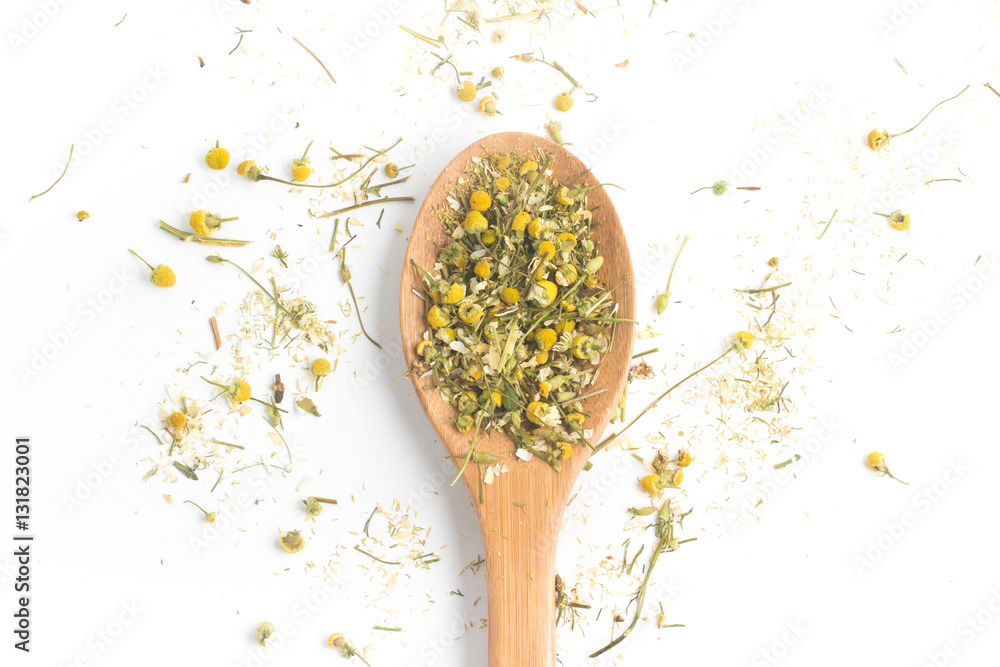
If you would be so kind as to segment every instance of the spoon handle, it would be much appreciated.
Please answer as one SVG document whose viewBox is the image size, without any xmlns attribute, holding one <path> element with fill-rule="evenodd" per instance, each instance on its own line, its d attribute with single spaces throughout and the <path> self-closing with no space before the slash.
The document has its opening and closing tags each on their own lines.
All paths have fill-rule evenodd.
<svg viewBox="0 0 1000 667">
<path fill-rule="evenodd" d="M 552 485 L 530 475 L 506 475 L 488 488 L 486 502 L 480 513 L 485 551 L 488 603 L 489 667 L 554 667 L 555 661 L 555 555 L 565 498 Z"/>
</svg>

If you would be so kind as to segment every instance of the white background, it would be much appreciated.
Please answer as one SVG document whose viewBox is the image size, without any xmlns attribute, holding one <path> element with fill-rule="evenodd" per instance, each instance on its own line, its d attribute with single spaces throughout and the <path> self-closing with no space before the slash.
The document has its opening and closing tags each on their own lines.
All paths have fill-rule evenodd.
<svg viewBox="0 0 1000 667">
<path fill-rule="evenodd" d="M 392 155 L 398 164 L 417 163 L 404 190 L 419 200 L 450 156 L 480 136 L 505 129 L 543 133 L 553 98 L 567 83 L 549 68 L 510 61 L 508 56 L 540 46 L 600 97 L 561 116 L 564 135 L 604 179 L 627 188 L 613 193 L 639 269 L 641 321 L 661 334 L 635 349 L 660 348 L 649 360 L 658 377 L 633 387 L 630 414 L 749 324 L 732 291 L 759 283 L 769 256 L 780 256 L 800 332 L 788 345 L 803 360 L 794 384 L 797 433 L 772 450 L 728 453 L 745 464 L 707 475 L 715 456 L 697 459 L 677 502 L 693 511 L 683 534 L 700 539 L 661 559 L 650 594 L 682 628 L 656 630 L 653 603 L 638 630 L 604 664 L 983 665 L 1000 652 L 1000 588 L 993 486 L 1000 459 L 995 428 L 998 323 L 996 190 L 1000 100 L 982 82 L 999 87 L 997 5 L 992 2 L 706 2 L 634 3 L 586 18 L 561 1 L 552 25 L 505 24 L 507 44 L 454 47 L 459 68 L 482 74 L 503 63 L 498 117 L 488 118 L 458 104 L 447 70 L 428 75 L 430 58 L 396 23 L 424 31 L 441 22 L 441 4 L 218 2 L 18 2 L 5 3 L 2 79 L 5 138 L 0 256 L 4 292 L 2 497 L 11 498 L 13 436 L 33 437 L 33 654 L 11 649 L 12 559 L 2 551 L 4 664 L 256 664 L 252 630 L 262 619 L 291 628 L 265 665 L 339 663 L 324 644 L 330 632 L 343 631 L 377 665 L 485 665 L 485 581 L 461 568 L 482 554 L 475 515 L 463 489 L 440 483 L 450 469 L 407 381 L 387 385 L 404 370 L 397 343 L 399 267 L 417 204 L 390 207 L 379 230 L 367 208 L 349 257 L 369 328 L 388 352 L 381 357 L 337 306 L 348 297 L 327 254 L 302 288 L 345 332 L 340 367 L 315 397 L 324 417 L 290 415 L 286 428 L 302 461 L 286 479 L 275 474 L 205 550 L 191 547 L 204 527 L 185 497 L 222 510 L 251 485 L 141 481 L 157 445 L 133 425 L 156 418 L 168 384 L 210 398 L 201 380 L 178 372 L 213 349 L 207 319 L 221 303 L 238 304 L 251 287 L 236 271 L 206 263 L 206 248 L 179 244 L 155 228 L 158 217 L 180 226 L 203 192 L 211 210 L 241 217 L 224 234 L 259 242 L 224 254 L 246 266 L 271 253 L 271 232 L 295 260 L 329 244 L 331 221 L 310 219 L 311 194 L 236 179 L 217 190 L 201 158 L 217 138 L 234 151 L 234 165 L 248 150 L 280 176 L 309 140 L 321 176 L 330 176 L 328 144 L 346 152 L 405 139 Z M 595 459 L 566 518 L 558 571 L 584 588 L 603 558 L 622 556 L 629 507 L 644 503 L 634 480 L 644 469 L 630 454 L 615 449 Z M 429 533 L 425 549 L 443 555 L 428 571 L 409 567 L 390 591 L 371 561 L 352 549 L 372 508 L 397 499 Z M 610 616 L 627 602 L 633 581 L 598 575 L 617 598 L 594 596 L 583 626 L 558 630 L 562 665 L 580 665 L 610 637 Z M 278 531 L 305 526 L 295 485 L 307 474 L 315 477 L 307 492 L 339 498 L 310 528 L 307 551 L 290 557 L 276 548 Z M 687 193 L 733 174 L 771 138 L 775 148 L 747 180 L 759 193 Z M 674 304 L 658 319 L 651 305 L 669 270 L 649 244 L 674 252 L 682 235 L 692 235 L 674 277 Z M 871 127 L 901 131 L 968 83 L 970 90 L 878 155 L 864 147 Z M 772 484 L 774 463 L 805 449 L 824 418 L 836 428 L 784 484 Z M 170 291 L 151 287 L 127 247 L 176 269 L 180 282 Z M 881 449 L 907 488 L 864 469 L 864 455 Z M 643 439 L 678 403 L 650 414 L 631 434 L 644 457 L 653 451 Z M 866 211 L 911 212 L 913 229 L 902 235 Z M 271 451 L 257 411 L 245 420 L 246 444 Z M 110 460 L 113 468 L 80 504 L 66 501 Z M 51 193 L 27 203 L 57 177 L 72 143 L 80 157 Z M 334 71 L 335 86 L 291 37 L 301 38 Z M 760 489 L 771 491 L 749 520 L 731 522 Z M 714 408 L 689 393 L 682 400 L 710 426 Z M 264 367 L 250 379 L 261 396 L 274 368 Z M 34 355 L 61 341 L 58 350 L 28 374 Z M 822 240 L 815 238 L 835 208 L 839 214 Z M 937 313 L 942 321 L 933 336 L 920 334 Z M 253 30 L 230 57 L 238 28 Z M 323 589 L 330 562 L 340 584 Z M 396 635 L 370 629 L 377 624 L 403 627 Z M 931 153 L 939 136 L 951 137 L 944 151 Z"/>
</svg>

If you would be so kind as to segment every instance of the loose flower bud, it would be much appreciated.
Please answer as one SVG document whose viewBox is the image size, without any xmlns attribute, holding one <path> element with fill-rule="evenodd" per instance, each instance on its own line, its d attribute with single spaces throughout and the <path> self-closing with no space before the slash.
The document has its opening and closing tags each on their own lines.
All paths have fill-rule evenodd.
<svg viewBox="0 0 1000 667">
<path fill-rule="evenodd" d="M 220 170 L 224 169 L 228 166 L 230 159 L 230 155 L 228 150 L 219 146 L 219 142 L 216 142 L 216 147 L 212 149 L 206 154 L 205 159 L 207 166 L 214 170 Z"/>
</svg>

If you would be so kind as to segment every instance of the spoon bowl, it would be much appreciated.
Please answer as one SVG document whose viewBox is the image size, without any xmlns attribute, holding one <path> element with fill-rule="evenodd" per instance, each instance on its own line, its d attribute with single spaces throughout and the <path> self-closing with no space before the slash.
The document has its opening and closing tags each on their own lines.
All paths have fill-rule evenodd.
<svg viewBox="0 0 1000 667">
<path fill-rule="evenodd" d="M 524 462 L 514 457 L 515 443 L 507 433 L 494 431 L 477 435 L 476 450 L 497 456 L 508 469 L 488 485 L 482 484 L 482 468 L 471 461 L 461 475 L 475 504 L 484 542 L 488 599 L 489 667 L 552 667 L 555 663 L 555 553 L 563 513 L 576 480 L 591 451 L 578 445 L 558 473 L 536 457 Z M 400 316 L 403 350 L 408 367 L 414 366 L 415 350 L 427 328 L 425 303 L 417 294 L 423 287 L 412 262 L 429 269 L 435 264 L 439 250 L 451 241 L 435 212 L 446 204 L 446 197 L 476 157 L 497 153 L 536 154 L 538 149 L 556 158 L 551 166 L 553 178 L 564 185 L 578 187 L 594 186 L 599 183 L 583 162 L 556 143 L 532 134 L 508 132 L 490 135 L 471 144 L 448 163 L 433 184 L 418 213 L 406 251 L 400 289 Z M 611 348 L 603 355 L 599 370 L 583 404 L 591 442 L 596 445 L 624 391 L 631 359 L 635 325 L 635 288 L 632 264 L 622 225 L 605 188 L 596 187 L 587 193 L 588 208 L 593 212 L 594 237 L 604 262 L 597 276 L 609 288 L 618 307 L 617 317 L 630 321 L 618 322 Z M 456 409 L 443 400 L 429 378 L 411 375 L 420 402 L 446 450 L 459 465 L 468 452 L 471 434 L 460 434 L 451 420 L 457 416 Z"/>
</svg>

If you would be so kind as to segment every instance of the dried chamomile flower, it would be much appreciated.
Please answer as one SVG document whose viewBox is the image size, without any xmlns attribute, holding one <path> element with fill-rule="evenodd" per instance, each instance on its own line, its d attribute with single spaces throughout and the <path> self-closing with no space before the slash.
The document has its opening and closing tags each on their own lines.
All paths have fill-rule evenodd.
<svg viewBox="0 0 1000 667">
<path fill-rule="evenodd" d="M 904 482 L 891 474 L 885 462 L 885 457 L 883 453 L 874 450 L 873 452 L 869 453 L 866 460 L 867 467 L 872 470 L 880 473 L 885 476 L 887 476 L 903 484 L 908 485 L 908 482 Z"/>
<path fill-rule="evenodd" d="M 499 66 L 492 68 L 491 73 L 491 77 L 498 80 L 502 79 L 504 74 L 504 68 Z"/>
<path fill-rule="evenodd" d="M 233 383 L 229 385 L 225 385 L 209 380 L 202 375 L 202 379 L 210 384 L 225 390 L 226 395 L 235 403 L 240 403 L 249 400 L 251 396 L 251 388 L 249 384 L 242 379 L 235 379 Z"/>
<path fill-rule="evenodd" d="M 467 215 L 462 225 L 466 232 L 470 234 L 480 234 L 486 230 L 488 226 L 487 219 L 478 211 L 472 210 Z"/>
<path fill-rule="evenodd" d="M 292 530 L 280 537 L 279 542 L 280 545 L 283 550 L 288 553 L 296 553 L 302 550 L 305 545 L 305 539 L 298 530 Z"/>
<path fill-rule="evenodd" d="M 887 131 L 881 131 L 877 129 L 872 129 L 868 135 L 867 140 L 867 144 L 870 149 L 877 152 L 883 149 L 888 143 L 889 139 Z"/>
<path fill-rule="evenodd" d="M 354 649 L 346 640 L 345 636 L 341 633 L 334 633 L 329 636 L 328 641 L 328 646 L 332 649 L 341 651 L 344 658 L 358 657 L 366 666 L 371 667 L 367 660 Z"/>
<path fill-rule="evenodd" d="M 690 193 L 690 194 L 694 194 L 703 190 L 710 189 L 716 196 L 720 196 L 724 194 L 728 191 L 729 186 L 727 182 L 723 180 L 720 180 L 710 186 L 704 186 Z"/>
<path fill-rule="evenodd" d="M 475 190 L 470 197 L 470 208 L 479 212 L 483 212 L 490 208 L 491 202 L 491 198 L 489 194 L 482 190 Z"/>
<path fill-rule="evenodd" d="M 208 523 L 215 523 L 217 516 L 217 512 L 208 512 L 195 502 L 188 500 L 183 501 L 193 505 L 203 512 L 205 516 L 204 522 Z"/>
<path fill-rule="evenodd" d="M 777 268 L 779 266 L 779 262 L 780 262 L 779 258 L 775 256 L 775 257 L 770 258 L 767 263 L 769 267 L 773 268 Z"/>
<path fill-rule="evenodd" d="M 733 348 L 739 351 L 744 351 L 749 349 L 753 346 L 754 338 L 750 332 L 744 331 L 739 331 L 732 336 L 731 339 Z"/>
<path fill-rule="evenodd" d="M 315 384 L 316 391 L 319 391 L 323 378 L 331 373 L 332 368 L 330 362 L 324 358 L 317 358 L 311 365 L 310 369 L 316 379 Z"/>
<path fill-rule="evenodd" d="M 495 116 L 497 112 L 496 98 L 491 95 L 485 95 L 480 101 L 479 107 L 479 112 L 491 117 Z"/>
<path fill-rule="evenodd" d="M 639 479 L 639 484 L 642 490 L 651 496 L 657 495 L 662 489 L 663 485 L 659 475 L 654 473 L 645 476 Z"/>
<path fill-rule="evenodd" d="M 887 214 L 875 212 L 875 214 L 888 218 L 890 227 L 895 230 L 900 231 L 907 231 L 910 227 L 910 215 L 906 214 L 899 210 L 895 210 L 891 214 Z"/>
<path fill-rule="evenodd" d="M 228 166 L 230 159 L 230 155 L 228 150 L 219 146 L 218 140 L 216 146 L 207 153 L 205 157 L 205 161 L 208 167 L 214 170 L 220 170 L 224 169 Z"/>
<path fill-rule="evenodd" d="M 307 515 L 312 516 L 317 516 L 322 513 L 324 508 L 320 502 L 314 498 L 311 497 L 303 501 Z"/>
<path fill-rule="evenodd" d="M 677 456 L 675 460 L 676 465 L 681 468 L 685 468 L 689 466 L 693 460 L 691 454 L 686 450 L 681 450 Z"/>
<path fill-rule="evenodd" d="M 515 288 L 509 287 L 502 290 L 499 294 L 501 300 L 508 305 L 514 305 L 518 303 L 521 297 L 520 292 Z"/>
<path fill-rule="evenodd" d="M 199 210 L 190 214 L 189 219 L 189 225 L 195 233 L 201 236 L 209 236 L 221 227 L 222 223 L 230 221 L 238 220 L 238 217 L 221 218 L 216 214 L 208 212 L 204 210 Z"/>
<path fill-rule="evenodd" d="M 558 95 L 555 100 L 555 108 L 561 112 L 568 112 L 572 107 L 574 103 L 571 93 L 563 92 Z"/>
<path fill-rule="evenodd" d="M 268 641 L 276 632 L 276 627 L 271 623 L 266 621 L 259 624 L 255 629 L 253 635 L 254 639 L 260 646 L 264 647 L 267 645 Z"/>
<path fill-rule="evenodd" d="M 306 182 L 312 173 L 312 168 L 309 164 L 309 160 L 307 157 L 307 153 L 313 142 L 310 141 L 301 157 L 293 160 L 292 167 L 292 177 L 294 182 Z"/>
<path fill-rule="evenodd" d="M 323 377 L 327 375 L 331 372 L 331 364 L 326 358 L 317 358 L 311 365 L 311 372 L 318 377 Z"/>
<path fill-rule="evenodd" d="M 387 162 L 384 167 L 384 173 L 387 177 L 392 178 L 397 178 L 400 172 L 400 168 L 396 164 L 392 162 Z"/>
<path fill-rule="evenodd" d="M 503 44 L 506 40 L 507 36 L 505 31 L 501 29 L 495 29 L 491 36 L 491 41 L 495 44 Z"/>
<path fill-rule="evenodd" d="M 263 171 L 258 166 L 254 160 L 244 160 L 237 167 L 237 174 L 244 177 L 254 182 L 258 181 Z"/>
<path fill-rule="evenodd" d="M 167 417 L 167 422 L 171 429 L 178 431 L 184 428 L 187 422 L 187 417 L 183 412 L 175 411 Z"/>
<path fill-rule="evenodd" d="M 79 222 L 87 219 L 91 216 L 90 215 L 87 211 L 83 210 L 76 212 L 76 216 Z"/>
<path fill-rule="evenodd" d="M 470 102 L 476 99 L 478 91 L 476 84 L 470 80 L 466 80 L 457 91 L 457 96 L 460 101 L 465 102 Z"/>
<path fill-rule="evenodd" d="M 134 250 L 130 249 L 128 251 L 142 261 L 150 269 L 150 280 L 155 286 L 164 288 L 173 287 L 176 283 L 176 277 L 174 271 L 167 265 L 161 264 L 154 267 L 140 256 Z"/>
</svg>

